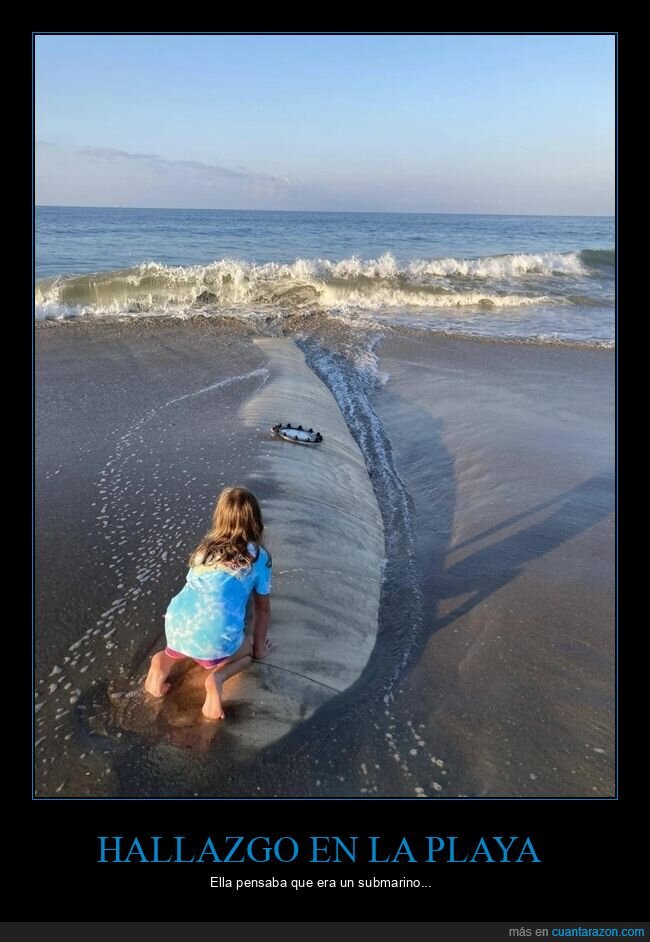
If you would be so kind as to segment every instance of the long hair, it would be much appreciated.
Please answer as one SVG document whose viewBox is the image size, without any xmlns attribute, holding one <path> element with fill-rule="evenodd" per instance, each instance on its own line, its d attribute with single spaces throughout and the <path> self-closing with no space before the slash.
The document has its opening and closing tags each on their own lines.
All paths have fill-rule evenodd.
<svg viewBox="0 0 650 942">
<path fill-rule="evenodd" d="M 259 555 L 264 527 L 260 506 L 255 496 L 243 486 L 225 487 L 219 495 L 213 513 L 210 529 L 190 557 L 190 566 L 221 564 L 234 569 L 249 568 Z M 251 556 L 247 546 L 250 542 L 258 547 L 255 556 Z"/>
</svg>

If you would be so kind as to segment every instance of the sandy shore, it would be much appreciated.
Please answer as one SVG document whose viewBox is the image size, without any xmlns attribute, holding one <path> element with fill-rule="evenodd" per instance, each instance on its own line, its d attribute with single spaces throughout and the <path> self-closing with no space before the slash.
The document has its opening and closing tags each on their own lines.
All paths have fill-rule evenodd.
<svg viewBox="0 0 650 942">
<path fill-rule="evenodd" d="M 246 480 L 255 456 L 251 441 L 239 436 L 237 414 L 240 402 L 263 382 L 264 357 L 248 337 L 224 326 L 215 344 L 213 331 L 199 326 L 185 334 L 178 325 L 141 322 L 122 326 L 70 324 L 37 330 L 37 414 L 36 565 L 37 591 L 37 785 L 45 794 L 109 794 L 121 791 L 116 765 L 120 762 L 121 729 L 111 722 L 107 696 L 112 684 L 126 681 L 159 645 L 166 602 L 183 584 L 188 553 L 205 529 L 214 495 L 223 484 Z M 195 395 L 166 408 L 168 403 L 237 376 L 244 377 L 219 389 L 219 396 Z M 263 485 L 257 489 L 262 501 L 270 496 Z"/>
<path fill-rule="evenodd" d="M 436 757 L 444 756 L 447 775 L 434 777 L 443 790 L 472 795 L 612 795 L 614 790 L 614 357 L 612 351 L 419 337 L 392 339 L 382 345 L 380 365 L 391 377 L 374 404 L 393 447 L 396 468 L 414 502 L 413 520 L 416 556 L 423 593 L 423 628 L 395 709 L 398 715 L 433 734 Z"/>
<path fill-rule="evenodd" d="M 260 449 L 240 435 L 241 410 L 261 387 L 268 358 L 253 340 L 258 330 L 235 323 L 143 321 L 124 324 L 56 324 L 37 329 L 37 787 L 43 795 L 303 795 L 308 796 L 611 795 L 613 791 L 613 352 L 395 335 L 381 344 L 379 367 L 391 376 L 371 402 L 390 444 L 391 459 L 410 503 L 418 613 L 409 629 L 408 652 L 393 641 L 400 616 L 399 565 L 387 573 L 376 645 L 361 677 L 281 740 L 250 757 L 240 756 L 235 741 L 187 718 L 186 726 L 163 724 L 157 737 L 122 722 L 110 691 L 124 693 L 133 672 L 158 644 L 165 605 L 183 581 L 186 556 L 204 529 L 214 493 L 225 483 L 249 483 L 264 502 L 277 495 L 260 470 Z M 404 668 L 387 696 L 387 682 L 405 656 Z M 139 559 L 154 560 L 139 571 Z"/>
</svg>

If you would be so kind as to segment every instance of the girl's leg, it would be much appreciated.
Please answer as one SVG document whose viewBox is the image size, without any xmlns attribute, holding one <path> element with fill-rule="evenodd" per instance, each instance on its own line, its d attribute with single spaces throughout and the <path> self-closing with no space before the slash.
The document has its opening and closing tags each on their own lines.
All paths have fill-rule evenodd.
<svg viewBox="0 0 650 942">
<path fill-rule="evenodd" d="M 225 715 L 222 704 L 222 688 L 225 681 L 243 670 L 252 662 L 252 644 L 247 638 L 235 654 L 210 671 L 205 680 L 206 698 L 202 710 L 203 715 L 207 718 L 213 720 L 223 719 Z"/>
<path fill-rule="evenodd" d="M 173 665 L 180 658 L 173 658 L 168 656 L 164 650 L 159 652 L 152 657 L 151 665 L 145 683 L 145 688 L 147 692 L 156 697 L 162 697 L 168 692 L 170 685 L 166 680 Z"/>
</svg>

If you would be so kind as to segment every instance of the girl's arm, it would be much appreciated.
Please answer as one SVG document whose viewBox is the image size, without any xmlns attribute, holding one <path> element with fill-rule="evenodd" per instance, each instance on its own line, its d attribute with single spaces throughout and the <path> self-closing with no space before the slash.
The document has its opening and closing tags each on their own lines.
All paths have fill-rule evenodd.
<svg viewBox="0 0 650 942">
<path fill-rule="evenodd" d="M 269 647 L 266 643 L 271 616 L 270 595 L 260 595 L 253 591 L 254 613 L 253 656 L 257 659 L 263 659 L 269 652 Z"/>
</svg>

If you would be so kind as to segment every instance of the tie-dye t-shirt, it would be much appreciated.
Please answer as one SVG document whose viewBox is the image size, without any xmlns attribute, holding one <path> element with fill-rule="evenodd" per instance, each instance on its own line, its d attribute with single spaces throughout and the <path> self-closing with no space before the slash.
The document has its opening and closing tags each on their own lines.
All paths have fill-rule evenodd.
<svg viewBox="0 0 650 942">
<path fill-rule="evenodd" d="M 247 549 L 256 562 L 244 569 L 192 567 L 188 572 L 185 586 L 170 602 L 165 617 L 165 629 L 167 645 L 174 650 L 193 658 L 212 659 L 230 656 L 241 646 L 244 638 L 246 605 L 253 590 L 263 596 L 271 592 L 271 570 L 268 553 L 264 548 L 249 544 Z"/>
</svg>

